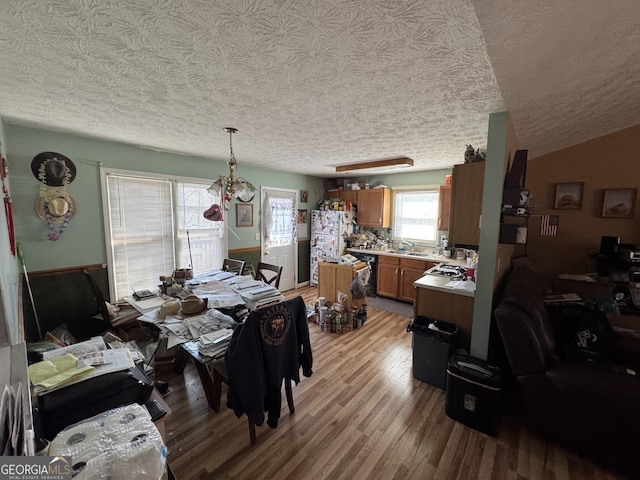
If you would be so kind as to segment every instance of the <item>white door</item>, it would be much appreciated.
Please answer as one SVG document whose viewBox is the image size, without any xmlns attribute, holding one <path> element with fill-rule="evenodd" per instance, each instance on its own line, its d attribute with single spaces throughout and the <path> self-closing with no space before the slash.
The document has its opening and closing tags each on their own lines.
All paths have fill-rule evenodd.
<svg viewBox="0 0 640 480">
<path fill-rule="evenodd" d="M 284 291 L 292 289 L 297 285 L 298 260 L 297 255 L 297 215 L 298 191 L 294 190 L 265 187 L 261 187 L 261 258 L 263 262 L 284 266 L 283 267 L 279 290 Z"/>
</svg>

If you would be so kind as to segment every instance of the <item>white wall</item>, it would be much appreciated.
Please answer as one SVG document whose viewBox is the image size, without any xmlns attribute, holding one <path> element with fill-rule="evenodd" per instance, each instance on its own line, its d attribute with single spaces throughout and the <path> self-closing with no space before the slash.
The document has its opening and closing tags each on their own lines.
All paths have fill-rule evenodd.
<svg viewBox="0 0 640 480">
<path fill-rule="evenodd" d="M 3 212 L 0 216 L 0 346 L 14 344 L 19 341 L 18 334 L 18 283 L 19 277 L 17 258 L 12 255 L 6 215 Z M 4 125 L 0 118 L 0 154 L 6 159 L 6 146 L 4 140 Z M 5 180 L 5 184 L 10 194 L 11 191 L 9 183 L 10 175 Z"/>
</svg>

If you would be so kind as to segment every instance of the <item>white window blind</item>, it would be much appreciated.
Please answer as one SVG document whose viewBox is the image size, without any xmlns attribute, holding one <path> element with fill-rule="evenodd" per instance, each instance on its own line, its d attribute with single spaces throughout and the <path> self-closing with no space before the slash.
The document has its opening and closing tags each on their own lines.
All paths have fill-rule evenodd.
<svg viewBox="0 0 640 480">
<path fill-rule="evenodd" d="M 206 272 L 221 267 L 225 255 L 225 245 L 223 241 L 224 222 L 213 222 L 204 218 L 203 212 L 210 207 L 212 203 L 220 204 L 220 198 L 216 202 L 212 202 L 212 197 L 202 184 L 190 182 L 177 182 L 177 197 L 176 201 L 178 222 L 177 249 L 177 254 L 179 266 L 192 268 L 195 274 Z"/>
<path fill-rule="evenodd" d="M 216 200 L 206 190 L 208 183 L 174 181 L 156 176 L 145 177 L 139 174 L 120 173 L 104 170 L 103 177 L 106 187 L 105 214 L 111 300 L 114 301 L 141 289 L 157 290 L 160 275 L 171 275 L 174 269 L 192 267 L 195 273 L 221 267 L 223 258 L 226 254 L 226 244 L 223 240 L 224 222 L 210 222 L 201 215 Z"/>
<path fill-rule="evenodd" d="M 436 242 L 438 207 L 438 190 L 434 189 L 422 189 L 420 190 L 408 190 L 394 191 L 394 237 L 397 239 L 402 239 L 420 242 Z"/>
</svg>

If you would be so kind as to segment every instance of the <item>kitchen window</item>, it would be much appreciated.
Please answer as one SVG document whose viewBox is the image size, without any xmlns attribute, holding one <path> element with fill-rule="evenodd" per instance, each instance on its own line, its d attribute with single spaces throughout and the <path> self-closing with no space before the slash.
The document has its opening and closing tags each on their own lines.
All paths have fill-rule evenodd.
<svg viewBox="0 0 640 480">
<path fill-rule="evenodd" d="M 437 238 L 437 231 L 439 190 L 439 186 L 419 187 L 415 186 L 396 189 L 393 190 L 394 215 L 393 220 L 393 236 L 395 241 L 408 240 L 424 245 L 435 245 Z"/>
<path fill-rule="evenodd" d="M 211 222 L 203 217 L 203 212 L 213 204 L 221 202 L 206 190 L 212 181 L 184 178 L 176 179 L 161 175 L 108 169 L 101 169 L 110 295 L 112 301 L 116 301 L 136 290 L 157 290 L 160 276 L 170 276 L 176 268 L 192 268 L 195 274 L 221 267 L 227 251 L 224 222 Z"/>
</svg>

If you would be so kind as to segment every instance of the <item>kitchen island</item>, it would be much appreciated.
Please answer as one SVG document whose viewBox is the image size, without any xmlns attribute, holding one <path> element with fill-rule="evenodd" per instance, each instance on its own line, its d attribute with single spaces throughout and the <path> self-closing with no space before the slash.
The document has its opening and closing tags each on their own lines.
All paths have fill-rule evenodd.
<svg viewBox="0 0 640 480">
<path fill-rule="evenodd" d="M 461 288 L 452 288 L 450 278 L 427 274 L 413 283 L 416 288 L 416 295 L 414 305 L 414 316 L 420 315 L 458 325 L 462 340 L 460 346 L 469 352 L 472 325 L 474 302 L 474 292 L 470 287 L 475 284 L 469 281 L 457 282 Z"/>
<path fill-rule="evenodd" d="M 413 300 L 415 316 L 420 315 L 447 322 L 456 324 L 459 328 L 462 340 L 460 346 L 469 352 L 473 317 L 474 299 L 475 292 L 469 288 L 474 282 L 462 282 L 459 286 L 468 288 L 455 288 L 450 284 L 451 278 L 447 276 L 424 274 L 413 282 L 416 296 Z M 419 259 L 424 261 L 425 265 L 443 263 L 456 266 L 466 266 L 466 260 L 442 256 L 427 251 L 419 252 L 400 252 L 396 250 L 382 250 L 355 248 L 346 249 L 350 253 L 364 253 L 381 257 L 399 257 L 399 260 L 406 259 Z M 390 277 L 385 272 L 381 272 L 378 265 L 378 283 L 381 277 Z"/>
</svg>

